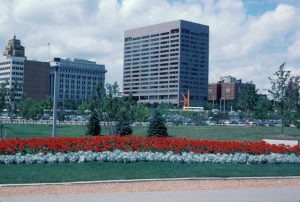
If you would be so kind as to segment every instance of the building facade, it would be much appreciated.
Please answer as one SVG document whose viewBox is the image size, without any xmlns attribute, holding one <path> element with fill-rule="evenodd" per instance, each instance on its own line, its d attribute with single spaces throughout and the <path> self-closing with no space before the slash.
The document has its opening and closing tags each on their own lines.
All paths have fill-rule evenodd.
<svg viewBox="0 0 300 202">
<path fill-rule="evenodd" d="M 36 61 L 30 60 L 25 60 L 24 67 L 24 85 L 23 83 L 24 96 L 32 98 L 34 100 L 39 101 L 47 98 L 50 94 L 50 78 L 49 74 L 50 70 L 50 64 L 47 62 Z"/>
<path fill-rule="evenodd" d="M 13 39 L 9 40 L 7 45 L 6 46 L 2 56 L 0 58 L 0 83 L 5 83 L 7 88 L 11 89 L 14 88 L 14 99 L 20 99 L 23 95 L 23 91 L 24 69 L 24 63 L 26 59 L 25 54 L 25 49 L 21 44 L 20 40 L 16 39 L 16 36 L 14 36 Z"/>
<path fill-rule="evenodd" d="M 220 99 L 221 95 L 221 83 L 211 83 L 213 84 L 209 84 L 208 87 L 208 101 L 210 101 L 214 102 Z"/>
<path fill-rule="evenodd" d="M 221 100 L 224 100 L 233 102 L 237 101 L 239 94 L 242 92 L 245 85 L 242 81 L 241 79 L 236 79 L 235 77 L 229 76 L 225 76 L 220 78 L 220 79 L 221 80 L 216 83 L 209 84 L 208 95 L 208 100 L 209 102 L 213 102 Z"/>
<path fill-rule="evenodd" d="M 123 95 L 127 96 L 131 93 L 139 102 L 150 103 L 159 103 L 164 102 L 178 104 L 183 98 L 181 94 L 186 94 L 190 90 L 190 99 L 192 104 L 197 105 L 206 103 L 208 94 L 208 69 L 209 47 L 209 28 L 208 26 L 182 20 L 168 22 L 140 28 L 125 31 L 124 36 L 124 57 L 123 80 Z"/>
<path fill-rule="evenodd" d="M 82 59 L 72 58 L 54 58 L 54 60 L 50 62 L 50 93 L 52 97 L 54 94 L 54 71 L 56 67 L 58 72 L 57 85 L 57 91 L 58 101 L 61 102 L 65 100 L 69 100 L 78 101 L 87 99 L 91 96 L 94 89 L 99 83 L 105 83 L 105 72 L 106 74 L 105 66 L 92 61 Z"/>
</svg>

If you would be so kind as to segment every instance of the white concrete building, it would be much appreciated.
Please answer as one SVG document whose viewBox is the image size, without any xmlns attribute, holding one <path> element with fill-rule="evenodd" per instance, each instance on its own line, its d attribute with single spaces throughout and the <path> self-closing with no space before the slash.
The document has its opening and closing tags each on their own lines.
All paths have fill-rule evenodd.
<svg viewBox="0 0 300 202">
<path fill-rule="evenodd" d="M 25 53 L 25 49 L 21 44 L 20 40 L 16 39 L 15 35 L 14 38 L 10 40 L 6 46 L 2 56 L 0 56 L 0 83 L 4 83 L 7 84 L 7 88 L 17 87 L 15 93 L 15 99 L 19 99 L 23 96 L 23 92 L 24 70 L 24 61 L 26 60 Z"/>
</svg>

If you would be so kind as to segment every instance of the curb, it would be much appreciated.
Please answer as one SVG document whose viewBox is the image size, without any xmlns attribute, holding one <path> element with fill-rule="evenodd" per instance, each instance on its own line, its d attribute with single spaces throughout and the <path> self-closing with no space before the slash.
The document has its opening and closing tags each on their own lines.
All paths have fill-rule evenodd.
<svg viewBox="0 0 300 202">
<path fill-rule="evenodd" d="M 230 180 L 277 180 L 296 179 L 300 179 L 300 176 L 272 176 L 270 177 L 201 177 L 181 178 L 166 178 L 146 179 L 138 179 L 118 180 L 109 180 L 91 181 L 87 181 L 67 182 L 47 183 L 36 183 L 16 184 L 0 184 L 0 187 L 10 187 L 31 186 L 41 186 L 60 185 L 67 185 L 88 184 L 99 184 L 120 183 L 132 183 L 160 181 L 207 181 L 212 180 L 210 181 L 217 180 L 221 180 L 225 181 Z"/>
</svg>

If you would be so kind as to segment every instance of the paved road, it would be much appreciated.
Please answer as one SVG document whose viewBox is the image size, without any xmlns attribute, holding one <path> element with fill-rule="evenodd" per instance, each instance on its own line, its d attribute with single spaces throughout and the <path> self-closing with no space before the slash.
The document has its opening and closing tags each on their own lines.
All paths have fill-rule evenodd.
<svg viewBox="0 0 300 202">
<path fill-rule="evenodd" d="M 81 202 L 85 201 L 92 202 L 100 201 L 119 202 L 128 202 L 126 201 L 135 202 L 178 202 L 182 201 L 187 202 L 197 201 L 220 202 L 230 202 L 234 201 L 253 202 L 300 202 L 300 186 L 295 186 L 293 187 L 268 188 L 236 189 L 209 190 L 172 192 L 146 192 L 106 193 L 61 195 L 25 196 L 3 197 L 0 196 L 0 202 L 63 202 Z"/>
</svg>

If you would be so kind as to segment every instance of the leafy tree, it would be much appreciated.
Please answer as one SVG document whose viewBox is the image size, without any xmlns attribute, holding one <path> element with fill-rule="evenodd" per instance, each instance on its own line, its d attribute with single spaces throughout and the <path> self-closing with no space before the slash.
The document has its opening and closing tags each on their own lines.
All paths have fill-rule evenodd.
<svg viewBox="0 0 300 202">
<path fill-rule="evenodd" d="M 150 120 L 150 122 L 147 133 L 148 133 L 148 136 L 153 136 L 164 137 L 168 136 L 167 128 L 165 122 L 166 124 L 165 120 L 159 110 L 154 110 L 152 117 Z"/>
<path fill-rule="evenodd" d="M 8 92 L 6 98 L 7 108 L 10 114 L 10 117 L 12 120 L 17 111 L 17 107 L 18 103 L 19 102 L 21 97 L 17 94 L 22 90 L 23 86 L 22 83 L 15 81 L 14 83 L 13 81 L 10 88 L 8 88 Z"/>
<path fill-rule="evenodd" d="M 157 110 L 165 117 L 169 117 L 171 114 L 170 108 L 171 109 L 175 108 L 173 107 L 175 106 L 169 103 L 161 103 L 156 107 L 156 111 Z"/>
<path fill-rule="evenodd" d="M 253 110 L 254 115 L 256 118 L 261 119 L 263 120 L 268 118 L 269 116 L 269 112 L 270 112 L 272 108 L 272 104 L 271 101 L 270 101 L 265 97 L 260 97 L 257 102 Z"/>
<path fill-rule="evenodd" d="M 142 123 L 140 122 L 144 122 L 148 121 L 149 115 L 150 115 L 150 111 L 148 107 L 144 104 L 143 103 L 139 103 L 136 105 L 135 114 L 135 118 L 138 122 Z"/>
<path fill-rule="evenodd" d="M 48 96 L 50 97 L 48 97 L 45 99 L 41 101 L 41 107 L 44 109 L 42 110 L 46 110 L 51 111 L 53 107 L 53 101 L 52 97 Z"/>
<path fill-rule="evenodd" d="M 88 122 L 87 127 L 88 130 L 86 134 L 89 135 L 95 136 L 100 135 L 101 131 L 100 121 L 96 112 L 94 111 L 93 111 L 90 117 Z"/>
<path fill-rule="evenodd" d="M 78 108 L 79 113 L 82 114 L 86 114 L 89 110 L 90 112 L 91 104 L 89 101 L 90 100 L 83 100 L 80 104 Z"/>
<path fill-rule="evenodd" d="M 257 95 L 257 91 L 255 88 L 255 86 L 252 81 L 251 82 L 247 82 L 243 88 L 241 93 L 240 94 L 238 98 L 238 105 L 240 109 L 245 111 L 247 115 L 247 117 L 248 119 L 250 115 L 250 111 L 255 107 Z"/>
<path fill-rule="evenodd" d="M 40 103 L 37 102 L 32 100 L 31 98 L 25 97 L 19 102 L 17 107 L 18 111 L 18 114 L 24 118 L 28 120 L 29 119 L 37 119 L 38 117 L 39 116 L 43 114 L 43 110 Z"/>
<path fill-rule="evenodd" d="M 0 111 L 2 112 L 5 107 L 6 97 L 8 93 L 7 85 L 9 84 L 5 83 L 1 83 L 0 86 Z"/>
<path fill-rule="evenodd" d="M 271 89 L 269 90 L 268 91 L 272 97 L 275 102 L 278 109 L 280 113 L 281 117 L 282 124 L 281 131 L 282 135 L 284 132 L 284 127 L 285 115 L 288 111 L 287 112 L 287 108 L 291 94 L 294 94 L 291 92 L 292 88 L 290 88 L 293 84 L 293 78 L 290 74 L 292 73 L 289 71 L 285 70 L 285 67 L 286 63 L 284 63 L 280 66 L 278 71 L 274 73 L 274 77 L 273 78 L 269 78 L 271 85 Z"/>
<path fill-rule="evenodd" d="M 59 121 L 64 122 L 65 120 L 65 115 L 66 115 L 64 111 L 59 111 L 57 116 Z"/>
<path fill-rule="evenodd" d="M 102 85 L 97 86 L 90 101 L 91 112 L 94 109 L 98 115 L 99 119 L 104 122 L 104 123 L 107 128 L 110 135 L 118 133 L 116 127 L 118 123 L 121 124 L 125 123 L 132 124 L 135 120 L 135 107 L 136 103 L 131 96 L 125 97 L 124 98 L 118 97 L 119 87 L 116 81 L 114 84 L 110 84 Z"/>
<path fill-rule="evenodd" d="M 5 104 L 7 93 L 8 92 L 6 87 L 7 85 L 7 83 L 1 83 L 0 86 L 0 111 L 2 114 L 4 107 L 5 109 Z M 2 135 L 3 129 L 4 124 L 3 123 L 1 118 L 0 120 L 0 141 L 3 137 L 3 133 Z"/>
</svg>

